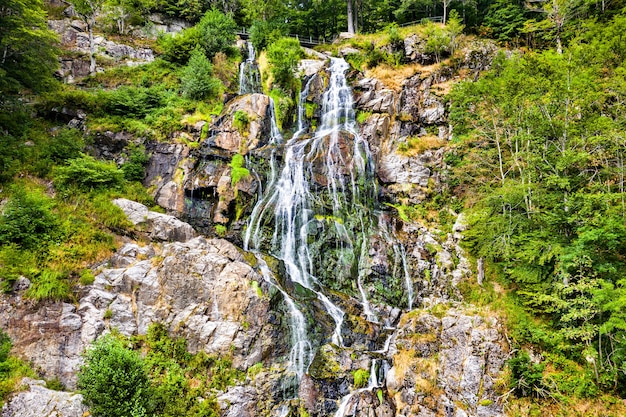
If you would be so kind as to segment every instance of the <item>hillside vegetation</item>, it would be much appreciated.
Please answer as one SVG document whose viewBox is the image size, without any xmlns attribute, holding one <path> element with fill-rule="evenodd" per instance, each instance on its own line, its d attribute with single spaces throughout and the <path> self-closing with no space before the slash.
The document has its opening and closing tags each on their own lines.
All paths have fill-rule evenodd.
<svg viewBox="0 0 626 417">
<path fill-rule="evenodd" d="M 424 208 L 462 215 L 467 224 L 464 244 L 475 262 L 485 262 L 486 278 L 482 286 L 469 281 L 462 283 L 465 299 L 505 319 L 514 352 L 502 393 L 512 415 L 623 415 L 626 390 L 626 12 L 622 1 L 606 2 L 562 1 L 534 2 L 534 9 L 513 0 L 435 3 L 412 0 L 363 0 L 359 2 L 356 37 L 317 49 L 334 55 L 347 46 L 358 51 L 345 56 L 354 69 L 382 80 L 390 89 L 398 89 L 404 79 L 416 72 L 455 67 L 464 44 L 488 37 L 501 46 L 490 70 L 450 86 L 447 102 L 453 133 L 450 142 L 435 142 L 431 147 L 446 146 L 447 177 L 442 195 L 433 196 L 423 207 L 407 206 L 400 208 L 405 219 L 424 221 Z M 125 43 L 154 47 L 155 61 L 135 67 L 116 66 L 96 54 L 95 61 L 103 69 L 69 86 L 52 77 L 60 56 L 71 56 L 73 52 L 62 50 L 45 20 L 62 17 L 65 7 L 36 0 L 2 0 L 0 11 L 0 44 L 3 54 L 0 66 L 0 289 L 9 294 L 24 277 L 32 283 L 24 297 L 34 301 L 76 301 L 77 290 L 95 280 L 91 269 L 109 257 L 124 237 L 141 238 L 112 199 L 123 196 L 159 209 L 141 183 L 149 157 L 143 142 L 152 141 L 200 146 L 186 133 L 197 121 L 209 121 L 222 111 L 225 101 L 237 93 L 237 72 L 242 53 L 235 45 L 237 28 L 249 27 L 251 42 L 263 53 L 264 91 L 276 101 L 279 125 L 286 130 L 293 127 L 293 108 L 302 83 L 293 70 L 304 54 L 289 32 L 326 40 L 347 28 L 344 1 L 300 2 L 297 6 L 278 1 L 199 2 L 185 1 L 94 2 L 82 20 L 94 17 L 95 31 Z M 144 340 L 109 338 L 94 348 L 117 352 L 143 349 L 148 366 L 137 355 L 127 359 L 141 371 L 141 383 L 152 387 L 153 404 L 141 404 L 141 411 L 169 415 L 215 415 L 215 399 L 198 404 L 194 398 L 210 388 L 189 383 L 200 373 L 213 372 L 215 384 L 230 384 L 239 377 L 226 360 L 186 354 L 183 340 L 170 340 L 156 327 Z M 15 388 L 19 376 L 35 375 L 25 364 L 9 356 L 10 340 L 0 332 L 0 395 L 5 396 Z M 94 140 L 104 132 L 124 132 L 141 139 L 129 143 L 116 161 L 94 158 Z M 393 49 L 415 32 L 426 39 L 426 51 L 437 57 L 431 67 L 405 63 Z M 152 13 L 184 18 L 190 26 L 175 36 L 151 33 L 149 17 Z M 79 126 L 67 126 L 63 108 L 87 113 Z M 400 26 L 445 14 L 446 24 L 426 20 L 406 27 Z M 84 371 L 84 388 L 99 377 Z"/>
</svg>

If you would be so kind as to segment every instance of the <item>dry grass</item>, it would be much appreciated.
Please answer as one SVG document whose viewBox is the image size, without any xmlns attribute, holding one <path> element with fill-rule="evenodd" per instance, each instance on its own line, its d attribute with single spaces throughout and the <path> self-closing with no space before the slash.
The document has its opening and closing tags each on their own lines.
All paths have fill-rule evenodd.
<svg viewBox="0 0 626 417">
<path fill-rule="evenodd" d="M 445 139 L 441 139 L 433 134 L 416 137 L 411 137 L 407 139 L 406 145 L 399 149 L 400 153 L 407 156 L 415 156 L 423 153 L 428 150 L 438 149 L 446 146 L 447 142 Z"/>
<path fill-rule="evenodd" d="M 432 74 L 435 70 L 439 69 L 440 65 L 436 64 L 425 66 L 415 63 L 412 64 L 404 65 L 397 67 L 391 66 L 387 64 L 381 64 L 372 69 L 368 69 L 364 72 L 366 77 L 375 78 L 379 80 L 388 88 L 398 92 L 402 91 L 402 82 L 418 73 L 420 73 L 424 78 Z"/>
<path fill-rule="evenodd" d="M 416 353 L 414 349 L 407 350 L 400 350 L 397 354 L 393 356 L 393 365 L 396 369 L 396 373 L 398 380 L 403 382 L 406 374 L 408 370 L 412 367 L 415 360 L 415 355 Z"/>
<path fill-rule="evenodd" d="M 570 399 L 567 404 L 547 401 L 541 402 L 533 401 L 527 398 L 515 399 L 511 400 L 504 406 L 508 417 L 514 417 L 541 416 L 544 417 L 621 417 L 626 416 L 626 405 L 622 399 L 611 396 L 604 396 L 597 399 L 590 400 L 586 399 Z"/>
</svg>

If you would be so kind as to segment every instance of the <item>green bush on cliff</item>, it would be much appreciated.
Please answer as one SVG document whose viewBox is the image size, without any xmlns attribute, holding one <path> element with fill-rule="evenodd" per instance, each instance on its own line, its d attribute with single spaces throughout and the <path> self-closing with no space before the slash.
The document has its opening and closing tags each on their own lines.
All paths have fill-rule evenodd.
<svg viewBox="0 0 626 417">
<path fill-rule="evenodd" d="M 147 372 L 143 360 L 139 354 L 127 348 L 123 341 L 109 334 L 98 339 L 87 351 L 84 356 L 85 362 L 78 374 L 78 387 L 84 398 L 84 403 L 90 407 L 91 414 L 96 417 L 135 417 L 149 415 L 152 410 L 151 397 L 152 393 Z"/>
</svg>

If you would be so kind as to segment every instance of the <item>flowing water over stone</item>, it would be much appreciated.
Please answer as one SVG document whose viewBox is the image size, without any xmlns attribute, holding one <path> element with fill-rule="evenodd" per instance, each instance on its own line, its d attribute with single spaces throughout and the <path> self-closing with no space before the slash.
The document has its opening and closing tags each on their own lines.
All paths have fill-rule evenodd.
<svg viewBox="0 0 626 417">
<path fill-rule="evenodd" d="M 330 59 L 328 86 L 322 97 L 320 126 L 316 131 L 310 133 L 305 118 L 305 102 L 313 77 L 306 83 L 299 99 L 297 129 L 291 139 L 284 145 L 283 167 L 278 167 L 278 160 L 273 153 L 265 191 L 254 208 L 244 239 L 244 248 L 257 253 L 266 251 L 283 263 L 287 277 L 296 293 L 292 295 L 274 278 L 264 262 L 260 262 L 261 272 L 268 283 L 280 291 L 291 314 L 292 347 L 290 357 L 290 369 L 301 379 L 313 359 L 313 348 L 329 341 L 340 347 L 344 345 L 343 330 L 345 313 L 317 276 L 322 270 L 329 271 L 338 282 L 355 282 L 364 315 L 370 322 L 378 322 L 377 314 L 369 301 L 368 289 L 362 281 L 371 272 L 370 237 L 377 229 L 379 221 L 373 210 L 376 205 L 377 188 L 369 145 L 358 135 L 352 93 L 347 83 L 345 74 L 349 67 L 343 59 Z M 329 339 L 310 341 L 306 334 L 314 331 L 297 304 L 303 292 L 313 295 L 335 324 Z M 386 230 L 384 240 L 392 240 L 392 234 Z M 401 270 L 403 278 L 408 275 Z"/>
<path fill-rule="evenodd" d="M 247 42 L 247 58 L 240 64 L 239 73 L 239 95 L 255 93 L 261 92 L 261 85 L 260 76 L 257 63 L 256 62 L 256 57 L 254 48 L 251 42 Z"/>
</svg>

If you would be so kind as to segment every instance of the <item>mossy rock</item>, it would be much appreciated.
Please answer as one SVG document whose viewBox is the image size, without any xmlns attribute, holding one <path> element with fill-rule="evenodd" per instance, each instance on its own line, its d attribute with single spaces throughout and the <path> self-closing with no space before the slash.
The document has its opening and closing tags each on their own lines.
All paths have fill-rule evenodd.
<svg viewBox="0 0 626 417">
<path fill-rule="evenodd" d="M 327 344 L 321 347 L 316 354 L 309 368 L 309 372 L 310 376 L 316 379 L 334 379 L 340 376 L 342 369 L 339 360 L 339 352 L 337 348 Z"/>
</svg>

